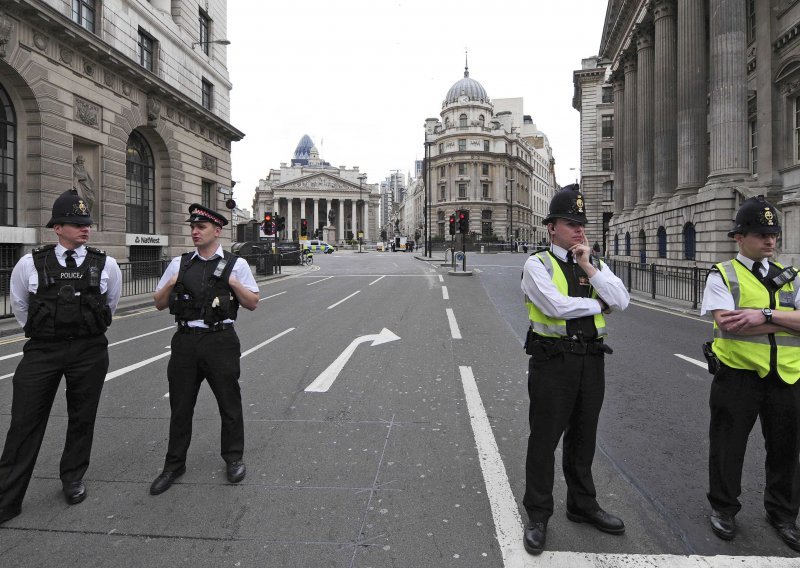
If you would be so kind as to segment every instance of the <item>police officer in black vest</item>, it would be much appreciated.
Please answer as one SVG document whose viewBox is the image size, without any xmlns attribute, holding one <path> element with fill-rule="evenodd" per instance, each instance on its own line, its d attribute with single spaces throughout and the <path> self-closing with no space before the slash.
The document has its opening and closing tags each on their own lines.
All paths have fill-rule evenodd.
<svg viewBox="0 0 800 568">
<path fill-rule="evenodd" d="M 11 297 L 14 314 L 29 338 L 23 349 L 23 356 L 14 374 L 11 422 L 0 461 L 0 524 L 18 515 L 30 480 L 46 429 L 50 410 L 63 375 L 66 380 L 66 394 L 68 421 L 66 440 L 60 464 L 62 489 L 68 504 L 78 504 L 86 498 L 86 489 L 82 479 L 89 465 L 96 413 L 109 363 L 106 330 L 110 323 L 121 293 L 121 274 L 116 260 L 97 249 L 86 246 L 93 222 L 88 207 L 74 189 L 57 198 L 52 209 L 52 217 L 46 226 L 55 230 L 59 244 L 43 246 L 24 256 L 13 269 L 11 280 Z"/>
<path fill-rule="evenodd" d="M 259 290 L 248 264 L 245 260 L 223 250 L 218 241 L 223 227 L 228 221 L 220 213 L 198 204 L 189 207 L 191 234 L 196 250 L 173 259 L 158 284 L 154 297 L 156 307 L 160 310 L 167 308 L 175 315 L 177 330 L 172 340 L 168 374 L 171 414 L 168 449 L 162 473 L 151 483 L 150 494 L 155 495 L 163 493 L 186 471 L 185 462 L 191 439 L 193 411 L 201 383 L 206 379 L 217 400 L 221 417 L 221 455 L 226 463 L 227 480 L 232 483 L 240 482 L 245 476 L 246 470 L 243 460 L 244 430 L 240 388 L 238 381 L 240 374 L 240 342 L 233 327 L 239 305 L 252 311 L 258 306 Z"/>
</svg>

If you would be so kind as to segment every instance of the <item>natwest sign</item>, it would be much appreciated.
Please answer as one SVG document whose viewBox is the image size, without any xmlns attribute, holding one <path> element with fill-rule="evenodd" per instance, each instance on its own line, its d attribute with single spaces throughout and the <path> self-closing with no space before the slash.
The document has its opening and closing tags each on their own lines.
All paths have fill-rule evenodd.
<svg viewBox="0 0 800 568">
<path fill-rule="evenodd" d="M 168 246 L 168 235 L 135 234 L 126 234 L 126 246 Z"/>
</svg>

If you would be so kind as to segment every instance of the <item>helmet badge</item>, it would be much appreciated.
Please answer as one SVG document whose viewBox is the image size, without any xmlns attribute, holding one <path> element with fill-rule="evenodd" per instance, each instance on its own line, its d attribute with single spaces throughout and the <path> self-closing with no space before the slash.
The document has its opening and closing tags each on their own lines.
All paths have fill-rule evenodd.
<svg viewBox="0 0 800 568">
<path fill-rule="evenodd" d="M 774 215 L 772 211 L 769 207 L 765 207 L 762 213 L 760 221 L 762 225 L 770 226 L 774 226 Z"/>
<path fill-rule="evenodd" d="M 577 197 L 576 197 L 574 209 L 571 213 L 584 213 L 584 203 L 582 197 L 579 193 Z"/>
</svg>

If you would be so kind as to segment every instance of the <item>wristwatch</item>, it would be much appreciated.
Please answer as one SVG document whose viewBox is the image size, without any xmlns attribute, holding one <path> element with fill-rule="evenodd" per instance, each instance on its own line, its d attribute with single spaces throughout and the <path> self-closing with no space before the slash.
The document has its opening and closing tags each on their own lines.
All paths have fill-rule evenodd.
<svg viewBox="0 0 800 568">
<path fill-rule="evenodd" d="M 760 311 L 765 317 L 766 320 L 765 323 L 771 323 L 773 314 L 772 310 L 769 308 L 764 308 Z"/>
</svg>

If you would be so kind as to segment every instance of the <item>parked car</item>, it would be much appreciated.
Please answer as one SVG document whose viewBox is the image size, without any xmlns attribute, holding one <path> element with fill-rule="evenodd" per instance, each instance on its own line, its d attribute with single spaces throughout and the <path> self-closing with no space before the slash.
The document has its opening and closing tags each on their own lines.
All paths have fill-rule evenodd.
<svg viewBox="0 0 800 568">
<path fill-rule="evenodd" d="M 316 240 L 310 240 L 308 241 L 303 241 L 303 248 L 304 248 L 313 252 L 321 252 L 325 254 L 332 254 L 336 248 L 324 241 Z"/>
</svg>

